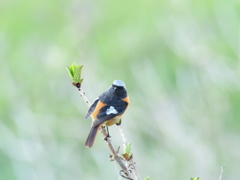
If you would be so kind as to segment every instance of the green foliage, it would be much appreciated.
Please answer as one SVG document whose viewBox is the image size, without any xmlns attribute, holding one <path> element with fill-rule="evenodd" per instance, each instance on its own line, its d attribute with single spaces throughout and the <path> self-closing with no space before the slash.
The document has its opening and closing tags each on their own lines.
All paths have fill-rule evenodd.
<svg viewBox="0 0 240 180">
<path fill-rule="evenodd" d="M 132 158 L 131 147 L 132 149 L 132 144 L 130 143 L 126 145 L 124 143 L 124 154 L 122 154 L 123 158 L 126 160 L 128 160 Z"/>
<path fill-rule="evenodd" d="M 192 178 L 189 180 L 200 180 L 198 176 L 197 178 Z"/>
<path fill-rule="evenodd" d="M 84 65 L 77 65 L 74 63 L 72 63 L 71 66 L 67 67 L 66 68 L 71 78 L 74 83 L 79 83 L 81 84 L 83 80 L 83 78 L 81 78 L 81 73 L 83 66 Z"/>
<path fill-rule="evenodd" d="M 130 143 L 126 144 L 128 145 L 124 145 L 124 153 L 126 153 L 130 155 L 131 153 L 132 144 Z"/>
<path fill-rule="evenodd" d="M 151 180 L 149 179 L 151 178 L 148 177 L 144 178 L 144 180 Z"/>
</svg>

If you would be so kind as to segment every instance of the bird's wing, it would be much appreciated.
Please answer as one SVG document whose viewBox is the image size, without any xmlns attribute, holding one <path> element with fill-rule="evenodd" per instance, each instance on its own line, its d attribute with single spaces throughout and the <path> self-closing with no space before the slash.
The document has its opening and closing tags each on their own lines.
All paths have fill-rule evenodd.
<svg viewBox="0 0 240 180">
<path fill-rule="evenodd" d="M 104 106 L 100 109 L 98 115 L 97 113 L 97 118 L 93 123 L 93 127 L 96 126 L 97 126 L 108 120 L 109 120 L 119 115 L 123 114 L 126 109 L 128 104 L 125 102 L 120 100 L 116 103 L 114 104 L 116 105 L 106 105 Z"/>
<path fill-rule="evenodd" d="M 99 98 L 97 98 L 90 107 L 85 117 L 85 119 L 88 119 L 89 117 L 93 112 L 94 111 L 99 100 Z"/>
</svg>

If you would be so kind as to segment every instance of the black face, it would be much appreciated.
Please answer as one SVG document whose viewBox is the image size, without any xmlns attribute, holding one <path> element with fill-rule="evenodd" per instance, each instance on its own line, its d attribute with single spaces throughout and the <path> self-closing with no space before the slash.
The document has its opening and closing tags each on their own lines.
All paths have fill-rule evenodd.
<svg viewBox="0 0 240 180">
<path fill-rule="evenodd" d="M 114 102 L 124 98 L 127 97 L 127 92 L 125 88 L 126 87 L 112 85 L 108 90 L 99 96 L 99 99 L 104 103 L 109 104 L 110 102 Z"/>
<path fill-rule="evenodd" d="M 123 86 L 119 86 L 112 84 L 112 87 L 115 88 L 120 89 L 125 88 Z"/>
<path fill-rule="evenodd" d="M 122 99 L 123 97 L 124 99 L 127 95 L 127 92 L 125 88 L 126 87 L 120 86 L 112 85 L 110 92 L 113 93 L 113 96 L 116 96 Z"/>
</svg>

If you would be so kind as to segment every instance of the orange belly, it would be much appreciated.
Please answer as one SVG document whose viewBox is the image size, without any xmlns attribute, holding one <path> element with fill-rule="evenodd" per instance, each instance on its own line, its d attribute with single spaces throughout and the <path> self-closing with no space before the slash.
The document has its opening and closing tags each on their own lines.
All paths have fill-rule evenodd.
<svg viewBox="0 0 240 180">
<path fill-rule="evenodd" d="M 120 115 L 118 116 L 117 116 L 107 121 L 106 122 L 106 126 L 111 126 L 115 124 L 121 119 L 121 115 Z"/>
</svg>

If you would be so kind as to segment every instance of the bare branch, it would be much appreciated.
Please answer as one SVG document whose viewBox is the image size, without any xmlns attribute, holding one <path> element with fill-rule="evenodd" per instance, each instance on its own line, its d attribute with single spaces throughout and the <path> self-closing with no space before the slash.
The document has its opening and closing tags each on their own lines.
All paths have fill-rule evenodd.
<svg viewBox="0 0 240 180">
<path fill-rule="evenodd" d="M 139 180 L 139 178 L 137 170 L 135 164 L 136 164 L 133 160 L 133 158 L 130 158 L 130 160 L 126 161 L 128 167 L 132 169 L 135 179 L 135 180 Z M 118 126 L 119 130 L 119 131 L 123 141 L 123 144 L 127 146 L 128 145 L 127 140 L 124 133 L 123 128 L 122 129 L 121 125 Z"/>
<path fill-rule="evenodd" d="M 89 108 L 91 105 L 91 104 L 87 97 L 86 96 L 84 91 L 80 88 L 78 88 L 78 90 L 80 94 L 80 95 L 83 99 L 84 101 L 87 105 Z"/>
<path fill-rule="evenodd" d="M 124 173 L 127 177 L 131 178 L 131 177 L 130 173 L 124 164 L 121 158 L 115 150 L 111 142 L 110 138 L 107 138 L 106 142 L 107 142 L 109 148 L 113 155 L 113 157 L 115 160 L 119 165 L 124 172 Z M 101 127 L 101 132 L 105 138 L 107 135 L 107 134 L 106 130 L 104 126 Z"/>
<path fill-rule="evenodd" d="M 130 158 L 125 159 L 123 159 L 118 155 L 118 151 L 117 151 L 114 149 L 110 139 L 108 138 L 106 130 L 102 125 L 101 130 L 101 132 L 105 138 L 104 138 L 106 141 L 108 145 L 110 150 L 112 153 L 111 157 L 113 157 L 117 163 L 118 163 L 122 170 L 120 171 L 120 175 L 125 178 L 128 179 L 133 180 L 131 176 L 131 170 L 128 170 L 128 167 L 129 168 L 133 169 L 135 177 L 137 178 L 137 180 L 139 179 L 137 175 L 137 170 L 136 172 L 135 164 L 132 160 L 132 155 L 130 155 Z M 81 76 L 83 65 L 77 65 L 74 63 L 73 63 L 68 67 L 66 67 L 66 69 L 70 76 L 73 82 L 72 83 L 73 86 L 77 87 L 78 91 L 79 91 L 80 95 L 88 106 L 89 108 L 91 105 L 91 104 L 89 100 L 87 98 L 84 91 L 81 88 L 81 84 L 82 86 L 83 79 Z M 119 127 L 120 133 L 124 143 L 127 147 L 127 141 L 121 127 Z M 123 160 L 125 160 L 126 161 L 128 166 L 126 167 L 123 162 Z M 121 174 L 122 172 L 126 175 Z"/>
</svg>

